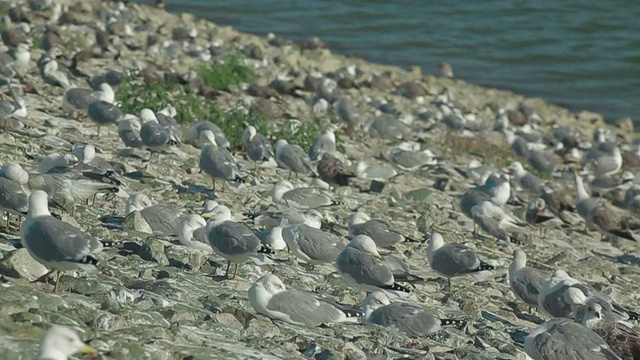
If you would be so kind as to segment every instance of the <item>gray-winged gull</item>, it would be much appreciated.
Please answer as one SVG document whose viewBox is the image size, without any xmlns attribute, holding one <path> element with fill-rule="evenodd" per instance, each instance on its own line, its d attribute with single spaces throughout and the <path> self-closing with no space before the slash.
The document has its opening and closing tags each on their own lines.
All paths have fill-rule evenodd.
<svg viewBox="0 0 640 360">
<path fill-rule="evenodd" d="M 409 289 L 395 282 L 394 276 L 390 268 L 383 262 L 382 257 L 378 252 L 374 241 L 369 237 L 365 235 L 357 235 L 350 242 L 338 255 L 336 259 L 336 268 L 343 278 L 350 283 L 366 291 L 372 291 L 381 290 L 388 294 L 395 296 L 402 296 L 411 292 Z"/>
<path fill-rule="evenodd" d="M 113 166 L 107 161 L 101 158 L 96 155 L 96 149 L 94 145 L 90 144 L 74 144 L 71 150 L 71 154 L 75 155 L 81 165 L 75 167 L 76 170 L 94 169 L 98 171 L 107 172 L 115 172 Z"/>
<path fill-rule="evenodd" d="M 97 349 L 82 341 L 75 331 L 65 326 L 59 325 L 52 325 L 46 332 L 41 341 L 39 349 L 35 359 L 38 360 L 66 360 L 71 356 L 77 353 L 81 353 L 93 356 L 97 353 Z"/>
<path fill-rule="evenodd" d="M 332 153 L 336 151 L 336 137 L 334 132 L 337 130 L 337 126 L 333 124 L 328 124 L 318 138 L 316 138 L 311 147 L 309 152 L 309 156 L 311 161 L 319 161 L 324 153 Z"/>
<path fill-rule="evenodd" d="M 538 307 L 538 296 L 543 283 L 549 276 L 535 268 L 527 266 L 527 254 L 522 250 L 516 249 L 513 254 L 513 259 L 509 267 L 509 281 L 510 287 L 515 296 L 527 304 L 530 311 L 532 306 Z"/>
<path fill-rule="evenodd" d="M 162 204 L 153 204 L 147 195 L 141 193 L 130 196 L 126 202 L 125 216 L 132 216 L 133 212 L 139 212 L 149 227 L 147 232 L 168 236 L 178 234 L 178 224 L 184 216 L 180 210 L 168 205 Z"/>
<path fill-rule="evenodd" d="M 55 169 L 60 171 L 62 167 L 68 169 L 72 168 L 79 163 L 79 159 L 75 154 L 69 153 L 62 154 L 56 153 L 52 153 L 40 159 L 39 165 L 38 169 L 41 174 L 46 174 L 50 172 Z"/>
<path fill-rule="evenodd" d="M 67 91 L 63 97 L 62 110 L 67 114 L 79 113 L 83 114 L 87 114 L 88 108 L 91 103 L 98 101 L 104 101 L 109 103 L 113 103 L 115 95 L 111 86 L 106 83 L 104 83 L 99 86 L 98 90 L 93 91 L 88 89 L 80 88 L 72 88 Z"/>
<path fill-rule="evenodd" d="M 38 64 L 40 75 L 44 81 L 48 84 L 65 88 L 71 88 L 75 86 L 76 80 L 75 76 L 71 73 L 67 67 L 48 56 L 43 56 L 38 60 Z"/>
<path fill-rule="evenodd" d="M 600 304 L 594 303 L 588 306 L 581 321 L 582 325 L 590 329 L 600 336 L 611 348 L 614 352 L 624 360 L 635 360 L 640 358 L 640 334 L 630 327 L 621 323 L 605 319 L 603 315 L 603 309 Z"/>
<path fill-rule="evenodd" d="M 484 184 L 475 188 L 477 190 L 487 193 L 491 198 L 491 202 L 498 206 L 504 206 L 508 201 L 510 197 L 511 193 L 511 188 L 509 180 L 505 177 L 501 176 L 499 177 L 492 174 L 488 176 Z"/>
<path fill-rule="evenodd" d="M 591 330 L 569 319 L 563 318 L 556 318 L 548 321 L 538 326 L 525 338 L 524 347 L 527 354 L 535 360 L 621 360 L 600 336 Z"/>
<path fill-rule="evenodd" d="M 118 122 L 118 133 L 125 146 L 132 148 L 141 148 L 143 145 L 140 136 L 142 126 L 139 118 L 133 115 L 127 114 L 123 119 Z"/>
<path fill-rule="evenodd" d="M 238 264 L 251 260 L 258 265 L 263 265 L 273 263 L 265 254 L 273 254 L 273 251 L 264 246 L 254 232 L 244 224 L 232 221 L 229 214 L 228 219 L 222 218 L 212 219 L 207 225 L 207 235 L 210 245 L 215 253 L 223 257 L 227 260 L 227 268 L 225 273 L 225 277 L 229 277 L 229 270 L 232 262 L 236 265 L 233 276 L 235 278 L 238 268 Z"/>
<path fill-rule="evenodd" d="M 501 230 L 508 233 L 517 232 L 523 232 L 527 230 L 525 227 L 529 225 L 506 213 L 501 207 L 497 206 L 490 201 L 484 201 L 470 208 L 473 220 L 482 229 L 491 235 L 502 240 L 512 241 L 509 235 L 508 238 L 503 238 L 504 233 Z"/>
<path fill-rule="evenodd" d="M 7 99 L 0 101 L 0 128 L 3 128 L 6 133 L 9 129 L 13 130 L 17 130 L 25 127 L 22 123 L 18 121 L 15 117 L 27 117 L 27 110 L 25 100 L 22 98 L 17 98 L 15 99 Z"/>
<path fill-rule="evenodd" d="M 615 213 L 611 208 L 604 203 L 590 197 L 585 188 L 581 177 L 575 173 L 576 199 L 576 209 L 578 213 L 585 221 L 588 228 L 595 228 L 603 235 L 611 235 L 621 237 L 633 241 L 637 241 L 634 234 L 629 230 L 627 226 Z"/>
<path fill-rule="evenodd" d="M 427 255 L 430 267 L 439 274 L 447 277 L 448 290 L 451 290 L 451 278 L 488 270 L 493 270 L 496 268 L 478 259 L 475 250 L 465 245 L 455 243 L 449 244 L 445 244 L 441 234 L 434 232 L 431 236 L 427 250 Z"/>
<path fill-rule="evenodd" d="M 363 322 L 369 325 L 379 326 L 387 328 L 395 328 L 409 336 L 422 337 L 439 331 L 443 325 L 460 325 L 465 323 L 464 321 L 439 318 L 419 306 L 401 302 L 391 302 L 383 292 L 379 291 L 374 291 L 366 297 L 362 304 L 365 315 Z"/>
<path fill-rule="evenodd" d="M 315 265 L 325 263 L 331 263 L 335 261 L 337 256 L 343 248 L 330 234 L 319 229 L 316 229 L 304 224 L 297 224 L 284 227 L 282 231 L 282 237 L 292 254 L 298 258 L 311 265 Z"/>
<path fill-rule="evenodd" d="M 254 126 L 247 124 L 242 134 L 242 138 L 248 158 L 254 162 L 254 171 L 257 171 L 257 161 L 268 161 L 275 158 L 275 154 L 272 146 L 269 140 L 263 135 L 258 133 Z"/>
<path fill-rule="evenodd" d="M 224 190 L 226 186 L 226 182 L 244 183 L 245 181 L 241 176 L 240 168 L 233 155 L 225 148 L 219 147 L 216 142 L 213 132 L 209 130 L 201 131 L 201 138 L 206 139 L 205 144 L 201 149 L 199 161 L 199 166 L 212 180 L 212 188 L 215 192 L 215 180 L 218 179 L 224 180 L 222 189 Z"/>
<path fill-rule="evenodd" d="M 284 220 L 278 225 L 274 227 L 269 230 L 262 231 L 257 233 L 258 236 L 263 244 L 269 248 L 275 251 L 285 250 L 288 247 L 283 237 L 283 230 L 286 225 L 286 219 L 282 219 Z"/>
<path fill-rule="evenodd" d="M 149 109 L 143 109 L 140 114 L 140 117 L 143 122 L 141 127 L 140 134 L 141 142 L 150 152 L 149 162 L 150 164 L 153 153 L 156 152 L 164 151 L 172 147 L 180 146 L 180 142 L 179 140 L 171 128 L 161 125 L 153 112 Z"/>
<path fill-rule="evenodd" d="M 210 121 L 202 120 L 195 123 L 189 127 L 185 134 L 184 141 L 186 143 L 194 146 L 200 148 L 205 145 L 202 142 L 201 133 L 206 130 L 210 130 L 214 133 L 215 139 L 218 146 L 226 148 L 230 148 L 230 144 L 222 130 L 216 125 Z"/>
<path fill-rule="evenodd" d="M 353 236 L 362 235 L 366 235 L 374 241 L 377 247 L 390 247 L 402 242 L 415 242 L 417 241 L 406 237 L 393 229 L 393 226 L 388 221 L 380 219 L 371 219 L 368 214 L 359 211 L 354 213 L 349 217 L 348 226 L 349 234 Z"/>
<path fill-rule="evenodd" d="M 428 148 L 420 151 L 406 150 L 401 147 L 397 147 L 390 150 L 388 159 L 391 164 L 404 171 L 412 171 L 427 166 L 436 165 L 438 161 L 433 153 Z"/>
<path fill-rule="evenodd" d="M 363 118 L 356 107 L 348 98 L 342 96 L 337 99 L 333 105 L 333 108 L 337 117 L 348 126 L 349 130 L 352 131 L 358 128 L 362 125 Z"/>
<path fill-rule="evenodd" d="M 599 304 L 602 309 L 602 315 L 604 319 L 620 322 L 625 322 L 628 320 L 640 320 L 640 314 L 627 309 L 616 303 L 608 296 L 589 287 L 580 283 L 571 285 L 565 292 L 564 299 L 571 307 L 572 311 L 572 316 L 577 322 L 581 321 L 588 306 L 592 304 Z"/>
<path fill-rule="evenodd" d="M 540 178 L 533 174 L 525 170 L 520 162 L 515 161 L 510 165 L 514 172 L 514 177 L 517 184 L 524 190 L 538 197 L 543 191 L 544 183 Z"/>
<path fill-rule="evenodd" d="M 363 178 L 375 180 L 384 182 L 397 175 L 397 171 L 392 167 L 387 165 L 381 164 L 370 164 L 363 161 L 359 161 L 356 167 L 356 173 L 359 178 Z"/>
<path fill-rule="evenodd" d="M 190 248 L 208 252 L 212 251 L 211 245 L 210 247 L 206 233 L 206 226 L 207 224 L 205 220 L 201 215 L 193 214 L 184 217 L 178 224 L 178 235 L 180 244 Z"/>
<path fill-rule="evenodd" d="M 479 190 L 474 189 L 470 189 L 466 192 L 459 198 L 458 203 L 460 209 L 463 213 L 466 216 L 470 219 L 473 219 L 473 216 L 470 210 L 475 206 L 485 201 L 491 201 L 491 196 L 484 192 Z"/>
<path fill-rule="evenodd" d="M 323 298 L 316 294 L 294 288 L 287 288 L 279 277 L 272 274 L 268 274 L 255 281 L 249 290 L 249 298 L 252 305 L 257 312 L 272 319 L 284 321 L 292 324 L 310 327 L 346 322 L 357 323 L 363 314 L 358 311 L 346 308 L 336 303 Z"/>
<path fill-rule="evenodd" d="M 52 217 L 48 209 L 48 196 L 44 191 L 36 190 L 29 196 L 29 211 L 21 232 L 21 240 L 23 245 L 34 259 L 49 269 L 58 272 L 55 285 L 54 292 L 59 288 L 62 271 L 78 269 L 92 271 L 96 269 L 97 260 L 92 256 L 103 250 L 102 243 L 73 226 Z"/>
<path fill-rule="evenodd" d="M 253 220 L 256 227 L 266 229 L 264 230 L 269 230 L 281 223 L 284 217 L 289 225 L 296 224 L 305 224 L 318 229 L 321 227 L 322 215 L 317 210 L 313 209 L 308 210 L 304 213 L 294 209 L 285 208 L 279 211 L 272 211 L 259 214 L 245 213 L 245 216 Z"/>
<path fill-rule="evenodd" d="M 97 136 L 100 136 L 100 128 L 103 126 L 107 126 L 111 124 L 117 124 L 124 116 L 123 112 L 116 106 L 109 102 L 102 100 L 101 100 L 90 103 L 87 108 L 87 114 L 89 118 L 96 124 L 98 128 L 97 132 Z"/>
<path fill-rule="evenodd" d="M 307 187 L 295 188 L 288 180 L 279 180 L 274 186 L 271 193 L 272 199 L 274 203 L 286 204 L 288 207 L 302 209 L 310 209 L 341 204 L 341 203 L 333 199 L 324 191 L 318 188 L 312 187 Z"/>
<path fill-rule="evenodd" d="M 375 136 L 390 140 L 401 140 L 410 135 L 411 135 L 412 131 L 409 127 L 397 119 L 395 116 L 387 114 L 380 114 L 382 115 L 373 116 L 364 126 L 364 130 Z"/>
<path fill-rule="evenodd" d="M 597 176 L 606 175 L 612 175 L 616 173 L 621 169 L 623 161 L 621 151 L 617 144 L 606 140 L 605 129 L 599 128 L 594 133 L 595 143 L 591 150 L 590 150 L 584 155 L 583 160 L 584 170 Z"/>
<path fill-rule="evenodd" d="M 17 163 L 9 163 L 0 168 L 0 209 L 6 211 L 6 227 L 9 228 L 10 222 L 10 214 L 16 214 L 19 216 L 26 215 L 28 211 L 28 203 L 29 191 L 26 187 L 29 177 L 27 172 Z"/>
<path fill-rule="evenodd" d="M 277 141 L 276 152 L 276 161 L 280 167 L 290 171 L 289 178 L 292 172 L 298 173 L 307 176 L 315 176 L 316 174 L 315 170 L 312 165 L 309 157 L 299 145 L 295 145 L 289 144 L 284 138 Z"/>
</svg>

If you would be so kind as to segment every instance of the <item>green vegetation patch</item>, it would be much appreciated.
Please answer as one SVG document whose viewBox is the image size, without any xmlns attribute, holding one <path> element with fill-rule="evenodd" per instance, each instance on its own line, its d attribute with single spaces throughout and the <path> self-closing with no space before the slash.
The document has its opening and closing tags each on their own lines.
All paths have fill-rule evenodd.
<svg viewBox="0 0 640 360">
<path fill-rule="evenodd" d="M 245 65 L 245 58 L 240 52 L 231 52 L 223 57 L 220 61 L 212 65 L 209 64 L 203 65 L 197 71 L 206 86 L 219 90 L 229 91 L 231 86 L 243 83 L 254 82 L 258 77 L 256 73 L 252 68 Z"/>
</svg>

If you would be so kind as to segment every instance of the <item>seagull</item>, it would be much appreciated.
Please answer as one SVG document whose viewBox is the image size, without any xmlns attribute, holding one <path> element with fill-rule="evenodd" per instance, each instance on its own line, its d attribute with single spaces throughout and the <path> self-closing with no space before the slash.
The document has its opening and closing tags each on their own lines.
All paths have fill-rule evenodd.
<svg viewBox="0 0 640 360">
<path fill-rule="evenodd" d="M 447 277 L 448 291 L 451 289 L 451 278 L 468 274 L 489 270 L 494 270 L 495 267 L 479 260 L 474 250 L 462 244 L 445 244 L 442 236 L 439 232 L 434 232 L 431 237 L 427 250 L 427 255 L 430 267 L 439 274 Z"/>
<path fill-rule="evenodd" d="M 527 256 L 525 252 L 519 249 L 516 249 L 513 254 L 513 260 L 509 267 L 509 279 L 510 287 L 515 296 L 528 305 L 530 312 L 532 306 L 538 306 L 538 297 L 543 283 L 548 277 L 545 273 L 535 268 L 527 266 Z"/>
<path fill-rule="evenodd" d="M 313 266 L 324 263 L 333 263 L 343 247 L 338 244 L 329 233 L 316 229 L 304 224 L 287 225 L 282 230 L 282 237 L 287 245 L 288 249 L 298 258 Z"/>
<path fill-rule="evenodd" d="M 89 271 L 94 271 L 98 262 L 94 255 L 102 251 L 103 247 L 102 243 L 73 226 L 51 216 L 48 207 L 48 194 L 41 190 L 36 190 L 29 196 L 29 211 L 21 232 L 22 244 L 34 259 L 51 270 L 58 272 L 53 292 L 57 292 L 63 271 L 78 269 Z"/>
<path fill-rule="evenodd" d="M 223 191 L 226 186 L 226 182 L 244 183 L 245 181 L 241 176 L 240 167 L 233 156 L 226 148 L 218 147 L 213 132 L 209 130 L 206 130 L 201 133 L 202 140 L 205 145 L 201 148 L 201 152 L 199 162 L 200 167 L 205 173 L 211 177 L 213 184 L 213 191 L 215 191 L 215 179 L 226 180 L 223 184 Z"/>
<path fill-rule="evenodd" d="M 325 152 L 317 165 L 317 171 L 320 178 L 331 185 L 344 186 L 349 186 L 349 180 L 357 175 L 345 172 L 343 162 L 331 153 Z"/>
<path fill-rule="evenodd" d="M 350 216 L 348 222 L 348 229 L 351 236 L 365 235 L 371 238 L 375 242 L 377 247 L 383 247 L 387 248 L 402 242 L 419 242 L 409 238 L 394 230 L 392 225 L 388 221 L 380 219 L 371 219 L 368 214 L 358 211 Z"/>
<path fill-rule="evenodd" d="M 185 143 L 190 144 L 196 147 L 200 148 L 204 145 L 201 141 L 202 139 L 200 134 L 205 130 L 209 130 L 213 132 L 218 146 L 226 148 L 230 148 L 230 144 L 225 135 L 223 131 L 216 125 L 210 121 L 204 120 L 195 123 L 187 130 L 184 139 Z"/>
<path fill-rule="evenodd" d="M 477 190 L 487 193 L 491 198 L 491 202 L 500 207 L 505 205 L 508 201 L 510 197 L 511 193 L 511 188 L 509 180 L 505 177 L 499 177 L 492 174 L 488 176 L 484 184 L 475 188 Z"/>
<path fill-rule="evenodd" d="M 184 216 L 180 210 L 168 205 L 162 204 L 153 204 L 148 196 L 142 193 L 138 193 L 130 196 L 127 201 L 125 211 L 126 218 L 135 212 L 140 214 L 148 226 L 148 233 L 157 234 L 168 236 L 173 236 L 179 234 L 178 229 L 178 224 Z"/>
<path fill-rule="evenodd" d="M 268 161 L 271 159 L 275 158 L 273 147 L 267 138 L 263 135 L 258 133 L 255 127 L 246 123 L 244 132 L 243 130 L 242 138 L 248 158 L 254 162 L 254 171 L 257 171 L 257 161 Z"/>
<path fill-rule="evenodd" d="M 202 216 L 195 214 L 184 217 L 178 224 L 178 235 L 180 244 L 192 249 L 195 249 L 210 253 L 212 249 L 208 242 L 208 239 L 206 233 L 206 221 Z"/>
<path fill-rule="evenodd" d="M 302 174 L 306 176 L 316 176 L 316 173 L 312 165 L 309 157 L 299 145 L 292 145 L 283 139 L 277 141 L 276 152 L 276 161 L 280 167 L 281 167 L 290 171 L 289 177 L 291 177 L 291 173 L 293 172 Z"/>
<path fill-rule="evenodd" d="M 118 123 L 118 133 L 125 146 L 132 148 L 142 148 L 143 145 L 140 136 L 141 128 L 142 126 L 139 118 L 133 115 L 127 114 Z"/>
<path fill-rule="evenodd" d="M 497 206 L 492 201 L 484 201 L 470 208 L 473 218 L 480 226 L 484 230 L 493 235 L 491 228 L 492 226 L 485 220 L 489 220 L 495 223 L 499 228 L 508 232 L 522 232 L 526 231 L 525 227 L 528 225 L 520 220 L 506 213 L 501 207 Z"/>
<path fill-rule="evenodd" d="M 511 164 L 511 168 L 514 170 L 515 180 L 518 185 L 524 190 L 534 195 L 535 196 L 539 196 L 543 191 L 544 184 L 542 180 L 538 177 L 525 170 L 520 162 L 515 161 Z"/>
<path fill-rule="evenodd" d="M 23 216 L 27 215 L 28 209 L 28 198 L 30 193 L 27 187 L 29 176 L 27 172 L 17 163 L 9 163 L 0 168 L 0 209 L 6 211 L 6 227 L 9 228 L 11 214 L 15 214 L 19 216 Z"/>
<path fill-rule="evenodd" d="M 180 141 L 173 133 L 173 131 L 169 128 L 160 124 L 154 113 L 149 109 L 143 109 L 140 114 L 140 117 L 143 121 L 140 132 L 141 143 L 151 152 L 147 163 L 150 164 L 154 152 L 159 152 L 174 147 L 180 146 Z"/>
<path fill-rule="evenodd" d="M 52 325 L 46 332 L 40 344 L 40 347 L 35 359 L 38 360 L 67 360 L 71 356 L 79 352 L 85 354 L 93 356 L 97 353 L 96 349 L 81 340 L 77 333 L 65 326 L 59 325 Z"/>
<path fill-rule="evenodd" d="M 391 150 L 389 154 L 389 162 L 400 170 L 407 171 L 412 171 L 423 167 L 436 165 L 438 161 L 433 153 L 428 149 L 417 151 L 406 150 L 400 147 L 396 147 Z"/>
<path fill-rule="evenodd" d="M 614 352 L 623 359 L 627 359 L 632 360 L 640 358 L 640 334 L 630 327 L 622 323 L 608 320 L 603 316 L 603 309 L 600 304 L 594 303 L 588 306 L 581 321 L 582 325 L 590 329 L 604 339 Z"/>
<path fill-rule="evenodd" d="M 362 304 L 362 307 L 365 313 L 364 322 L 369 325 L 395 328 L 413 337 L 423 337 L 439 331 L 443 325 L 462 325 L 466 321 L 446 319 L 441 319 L 423 309 L 422 307 L 402 302 L 391 302 L 383 292 L 379 291 L 374 291 L 366 297 Z"/>
<path fill-rule="evenodd" d="M 286 287 L 280 278 L 272 274 L 267 274 L 255 281 L 249 290 L 249 299 L 252 305 L 257 312 L 270 318 L 301 326 L 312 327 L 337 323 L 357 323 L 363 316 L 362 312 L 347 308 L 325 298 L 321 297 L 317 294 L 290 287 Z"/>
<path fill-rule="evenodd" d="M 334 132 L 337 130 L 337 126 L 333 124 L 328 124 L 318 138 L 314 142 L 311 147 L 309 152 L 309 156 L 311 161 L 319 161 L 324 153 L 334 153 L 336 150 L 336 137 Z"/>
<path fill-rule="evenodd" d="M 339 205 L 341 203 L 332 199 L 327 193 L 318 188 L 312 187 L 307 187 L 295 188 L 288 180 L 279 180 L 274 186 L 271 193 L 272 199 L 275 203 L 285 204 L 289 207 L 300 209 L 312 209 L 321 207 Z"/>
</svg>

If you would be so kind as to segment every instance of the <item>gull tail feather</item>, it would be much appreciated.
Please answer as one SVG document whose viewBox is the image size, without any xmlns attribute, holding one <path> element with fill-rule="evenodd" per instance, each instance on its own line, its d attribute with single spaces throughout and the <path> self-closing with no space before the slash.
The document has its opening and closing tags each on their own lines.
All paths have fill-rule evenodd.
<svg viewBox="0 0 640 360">
<path fill-rule="evenodd" d="M 114 247 L 116 244 L 116 242 L 115 241 L 107 240 L 99 240 L 103 247 L 108 248 Z"/>
<path fill-rule="evenodd" d="M 637 242 L 637 240 L 632 232 L 626 229 L 613 229 L 608 231 L 610 234 L 623 238 L 633 241 Z"/>
<path fill-rule="evenodd" d="M 464 320 L 450 319 L 440 319 L 441 325 L 444 326 L 449 326 L 451 325 L 458 326 L 464 325 L 468 322 Z"/>
<path fill-rule="evenodd" d="M 495 268 L 494 266 L 482 261 L 480 261 L 480 265 L 475 269 L 472 271 L 475 272 L 491 270 L 495 270 Z"/>
<path fill-rule="evenodd" d="M 381 287 L 381 288 L 386 290 L 397 291 L 401 292 L 410 293 L 411 291 L 410 289 L 397 283 L 393 283 L 392 285 L 389 285 Z"/>
<path fill-rule="evenodd" d="M 77 262 L 81 264 L 96 265 L 97 265 L 98 261 L 97 259 L 90 255 L 88 255 L 77 261 Z"/>
</svg>

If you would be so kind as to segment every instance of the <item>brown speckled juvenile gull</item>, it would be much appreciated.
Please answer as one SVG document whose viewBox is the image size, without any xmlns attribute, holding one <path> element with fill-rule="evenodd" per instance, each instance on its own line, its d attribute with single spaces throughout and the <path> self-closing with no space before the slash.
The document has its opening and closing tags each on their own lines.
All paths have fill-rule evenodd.
<svg viewBox="0 0 640 360">
<path fill-rule="evenodd" d="M 342 161 L 330 153 L 325 152 L 317 166 L 317 172 L 322 180 L 332 185 L 343 186 L 349 186 L 349 179 L 355 177 L 355 174 L 346 173 Z"/>
<path fill-rule="evenodd" d="M 603 309 L 600 304 L 594 303 L 587 307 L 582 320 L 582 325 L 590 329 L 604 339 L 614 352 L 624 360 L 635 360 L 640 359 L 640 334 L 631 328 L 621 323 L 605 319 L 603 315 Z"/>
</svg>

